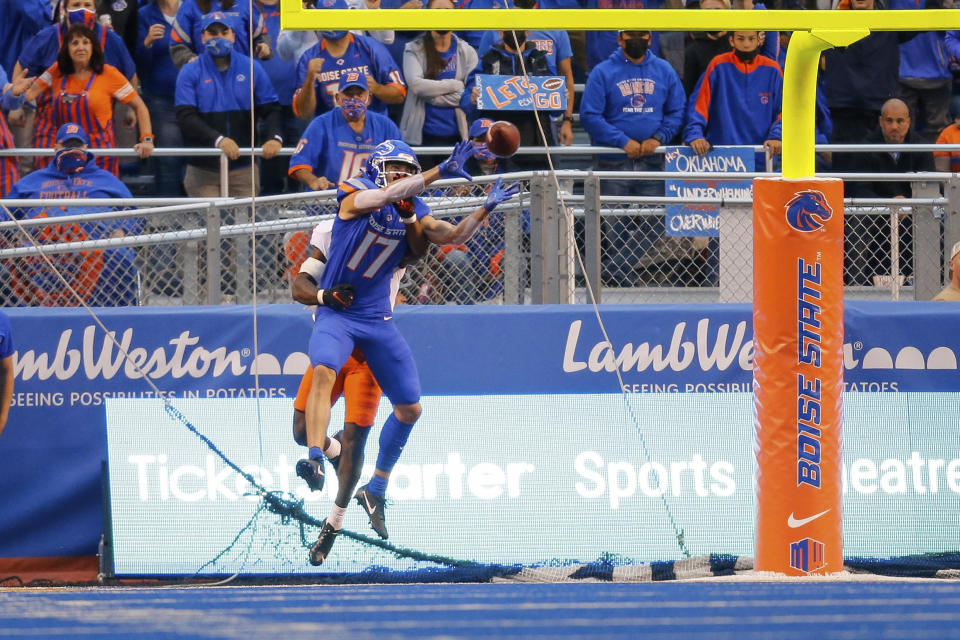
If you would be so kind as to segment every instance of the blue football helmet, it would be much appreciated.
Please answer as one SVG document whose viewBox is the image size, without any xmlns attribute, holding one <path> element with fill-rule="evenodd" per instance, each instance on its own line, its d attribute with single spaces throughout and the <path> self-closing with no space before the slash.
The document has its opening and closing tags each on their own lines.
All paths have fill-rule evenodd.
<svg viewBox="0 0 960 640">
<path fill-rule="evenodd" d="M 371 152 L 366 161 L 363 172 L 364 176 L 382 188 L 387 185 L 387 177 L 386 164 L 391 163 L 403 163 L 410 167 L 410 176 L 421 172 L 421 166 L 411 147 L 401 140 L 388 140 L 381 143 Z"/>
</svg>

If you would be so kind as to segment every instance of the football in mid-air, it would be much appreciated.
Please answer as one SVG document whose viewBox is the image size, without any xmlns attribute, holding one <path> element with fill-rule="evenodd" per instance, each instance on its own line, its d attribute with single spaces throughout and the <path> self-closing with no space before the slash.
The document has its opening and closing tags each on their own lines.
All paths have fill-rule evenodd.
<svg viewBox="0 0 960 640">
<path fill-rule="evenodd" d="M 490 152 L 499 157 L 504 158 L 512 156 L 518 149 L 520 142 L 520 133 L 517 127 L 513 123 L 506 121 L 496 121 L 489 128 L 486 135 L 487 139 L 487 146 Z"/>
</svg>

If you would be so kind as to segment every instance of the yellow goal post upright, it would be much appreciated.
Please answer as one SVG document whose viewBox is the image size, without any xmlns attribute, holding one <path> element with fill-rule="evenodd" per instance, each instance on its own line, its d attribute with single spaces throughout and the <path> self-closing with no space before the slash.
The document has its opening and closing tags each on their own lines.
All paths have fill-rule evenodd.
<svg viewBox="0 0 960 640">
<path fill-rule="evenodd" d="M 818 65 L 822 50 L 850 45 L 873 31 L 920 31 L 960 29 L 960 10 L 784 11 L 704 11 L 648 9 L 556 9 L 396 10 L 359 11 L 303 8 L 300 0 L 281 0 L 281 28 L 305 30 L 535 30 L 622 30 L 703 31 L 752 30 L 793 32 L 785 64 L 782 115 L 782 176 L 754 180 L 754 404 L 756 516 L 755 569 L 790 575 L 834 573 L 842 570 L 841 437 L 843 373 L 843 193 L 841 181 L 815 178 L 815 108 Z"/>
</svg>

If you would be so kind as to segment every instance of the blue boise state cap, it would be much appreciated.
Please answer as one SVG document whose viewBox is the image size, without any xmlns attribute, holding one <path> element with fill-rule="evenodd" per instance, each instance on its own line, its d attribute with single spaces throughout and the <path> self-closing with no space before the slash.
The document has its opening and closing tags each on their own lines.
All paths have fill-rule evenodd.
<svg viewBox="0 0 960 640">
<path fill-rule="evenodd" d="M 468 132 L 468 136 L 471 138 L 475 138 L 484 136 L 489 128 L 493 124 L 493 120 L 486 118 L 481 118 L 476 120 L 472 123 Z"/>
<path fill-rule="evenodd" d="M 55 140 L 57 144 L 62 144 L 69 140 L 74 139 L 79 140 L 84 144 L 88 145 L 90 141 L 88 135 L 80 125 L 73 123 L 66 123 L 58 129 Z"/>
<path fill-rule="evenodd" d="M 201 22 L 201 30 L 206 31 L 212 24 L 221 24 L 233 30 L 234 30 L 232 18 L 224 12 L 216 11 L 204 15 Z"/>
<path fill-rule="evenodd" d="M 355 71 L 342 72 L 339 79 L 338 89 L 339 93 L 345 91 L 348 87 L 357 86 L 366 90 L 370 89 L 365 74 Z"/>
</svg>

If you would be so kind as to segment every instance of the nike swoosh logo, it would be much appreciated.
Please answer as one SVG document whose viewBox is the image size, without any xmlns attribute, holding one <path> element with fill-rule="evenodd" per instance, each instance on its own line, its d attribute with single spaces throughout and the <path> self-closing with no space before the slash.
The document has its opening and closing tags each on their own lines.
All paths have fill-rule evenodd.
<svg viewBox="0 0 960 640">
<path fill-rule="evenodd" d="M 385 316 L 383 317 L 384 321 L 388 321 L 388 320 L 392 319 L 392 316 Z"/>
<path fill-rule="evenodd" d="M 798 528 L 816 520 L 830 511 L 830 509 L 828 509 L 819 513 L 803 519 L 795 519 L 793 512 L 789 515 L 787 523 L 790 528 Z"/>
<path fill-rule="evenodd" d="M 376 505 L 372 505 L 364 494 L 363 498 L 366 505 L 367 509 L 371 515 L 376 511 Z"/>
</svg>

